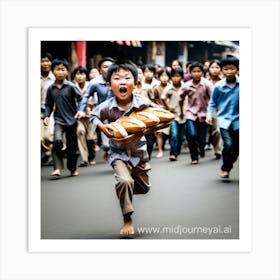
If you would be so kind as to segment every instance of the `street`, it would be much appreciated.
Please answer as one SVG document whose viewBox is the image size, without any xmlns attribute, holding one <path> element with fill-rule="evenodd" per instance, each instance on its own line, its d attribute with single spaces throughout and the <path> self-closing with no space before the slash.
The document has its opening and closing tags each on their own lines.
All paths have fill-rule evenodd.
<svg viewBox="0 0 280 280">
<path fill-rule="evenodd" d="M 156 150 L 152 153 L 150 178 L 152 186 L 150 192 L 144 195 L 133 196 L 134 213 L 133 217 L 135 229 L 135 238 L 140 239 L 239 239 L 239 165 L 237 161 L 232 169 L 230 182 L 224 182 L 219 179 L 221 160 L 215 159 L 213 150 L 207 150 L 205 156 L 198 165 L 191 165 L 189 151 L 183 150 L 177 161 L 169 162 L 169 145 L 166 144 L 164 155 L 161 159 L 155 158 Z M 68 170 L 64 170 L 61 177 L 57 178 L 50 177 L 52 166 L 42 166 L 41 171 L 41 239 L 115 239 L 120 238 L 119 231 L 122 226 L 122 216 L 114 186 L 114 176 L 112 168 L 103 159 L 103 151 L 99 150 L 96 155 L 96 166 L 78 167 L 79 176 L 70 178 Z"/>
</svg>

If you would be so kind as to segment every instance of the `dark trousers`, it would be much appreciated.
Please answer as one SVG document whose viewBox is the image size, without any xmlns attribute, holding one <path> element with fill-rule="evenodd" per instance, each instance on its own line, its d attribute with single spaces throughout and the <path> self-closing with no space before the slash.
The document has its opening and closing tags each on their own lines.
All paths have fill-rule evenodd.
<svg viewBox="0 0 280 280">
<path fill-rule="evenodd" d="M 199 158 L 199 154 L 204 157 L 204 151 L 206 143 L 207 125 L 205 122 L 199 122 L 198 118 L 196 121 L 194 121 L 189 119 L 186 121 L 187 129 L 187 137 L 191 158 L 193 160 L 198 160 Z"/>
<path fill-rule="evenodd" d="M 223 171 L 230 172 L 230 171 L 233 167 L 234 162 L 236 161 L 239 155 L 239 130 L 233 130 L 232 126 L 231 126 L 227 129 L 220 128 L 220 130 L 223 141 L 224 144 L 222 153 L 223 163 L 221 167 L 222 172 Z"/>
<path fill-rule="evenodd" d="M 64 169 L 63 157 L 64 155 L 63 151 L 64 133 L 65 135 L 66 144 L 67 164 L 67 169 L 71 172 L 72 172 L 76 171 L 77 167 L 77 161 L 79 154 L 78 146 L 77 141 L 77 133 L 76 135 L 77 127 L 77 123 L 73 124 L 75 125 L 69 126 L 64 126 L 59 124 L 55 124 L 54 129 L 54 142 L 53 146 L 52 153 L 54 164 L 54 169 Z"/>
</svg>

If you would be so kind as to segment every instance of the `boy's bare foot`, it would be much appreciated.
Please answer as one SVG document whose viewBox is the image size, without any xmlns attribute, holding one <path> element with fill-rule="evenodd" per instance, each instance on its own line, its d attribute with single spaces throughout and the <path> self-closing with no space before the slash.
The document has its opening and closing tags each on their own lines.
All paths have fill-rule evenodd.
<svg viewBox="0 0 280 280">
<path fill-rule="evenodd" d="M 95 160 L 91 160 L 90 162 L 89 160 L 89 164 L 92 166 L 96 164 L 96 161 Z"/>
<path fill-rule="evenodd" d="M 78 176 L 80 174 L 76 171 L 72 172 L 71 171 L 70 176 Z"/>
<path fill-rule="evenodd" d="M 156 158 L 160 158 L 163 157 L 163 152 L 161 151 L 157 153 Z"/>
<path fill-rule="evenodd" d="M 52 171 L 54 172 L 51 173 L 51 176 L 60 176 L 61 174 L 60 169 L 56 169 Z"/>
<path fill-rule="evenodd" d="M 120 231 L 121 236 L 122 235 L 127 235 L 125 236 L 132 235 L 136 232 L 134 232 L 134 228 L 133 221 L 130 214 L 129 215 L 125 215 L 124 218 L 124 225 Z"/>
</svg>

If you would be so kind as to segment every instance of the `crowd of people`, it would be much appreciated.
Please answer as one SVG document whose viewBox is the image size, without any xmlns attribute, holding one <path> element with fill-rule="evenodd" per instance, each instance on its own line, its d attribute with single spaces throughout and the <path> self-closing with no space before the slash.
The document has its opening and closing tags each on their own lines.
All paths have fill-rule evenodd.
<svg viewBox="0 0 280 280">
<path fill-rule="evenodd" d="M 234 163 L 237 159 L 239 154 L 239 60 L 235 56 L 227 55 L 220 60 L 214 60 L 204 64 L 195 61 L 188 63 L 184 71 L 181 62 L 175 59 L 170 66 L 164 66 L 149 64 L 138 66 L 129 61 L 119 61 L 109 57 L 102 58 L 98 64 L 98 68 L 90 71 L 84 67 L 78 66 L 69 74 L 69 63 L 64 59 L 54 58 L 48 53 L 43 53 L 41 57 L 41 115 L 42 125 L 41 130 L 42 162 L 54 165 L 51 176 L 60 176 L 63 169 L 65 160 L 71 176 L 77 176 L 78 158 L 82 159 L 78 167 L 83 167 L 96 164 L 95 157 L 98 150 L 102 148 L 104 152 L 104 157 L 114 169 L 116 181 L 116 189 L 124 219 L 124 225 L 120 233 L 126 235 L 134 233 L 131 216 L 133 212 L 132 201 L 133 194 L 144 194 L 149 190 L 150 185 L 148 173 L 150 169 L 149 161 L 154 148 L 157 148 L 156 158 L 162 158 L 165 143 L 168 139 L 170 145 L 169 160 L 176 161 L 181 152 L 182 146 L 187 144 L 192 165 L 197 165 L 205 155 L 206 144 L 213 145 L 215 159 L 222 159 L 220 179 L 228 180 Z M 175 117 L 174 121 L 167 127 L 143 136 L 131 143 L 118 143 L 112 140 L 112 135 L 108 123 L 141 108 L 148 107 L 161 107 L 173 113 Z M 97 75 L 89 78 L 89 73 Z M 70 74 L 71 81 L 67 80 Z"/>
</svg>

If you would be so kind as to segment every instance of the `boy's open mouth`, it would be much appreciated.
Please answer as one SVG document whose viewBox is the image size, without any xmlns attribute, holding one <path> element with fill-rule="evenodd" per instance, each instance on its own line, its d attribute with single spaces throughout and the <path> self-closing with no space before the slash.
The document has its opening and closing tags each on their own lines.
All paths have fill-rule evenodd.
<svg viewBox="0 0 280 280">
<path fill-rule="evenodd" d="M 123 87 L 122 86 L 119 90 L 120 93 L 126 93 L 127 92 L 127 88 Z"/>
</svg>

